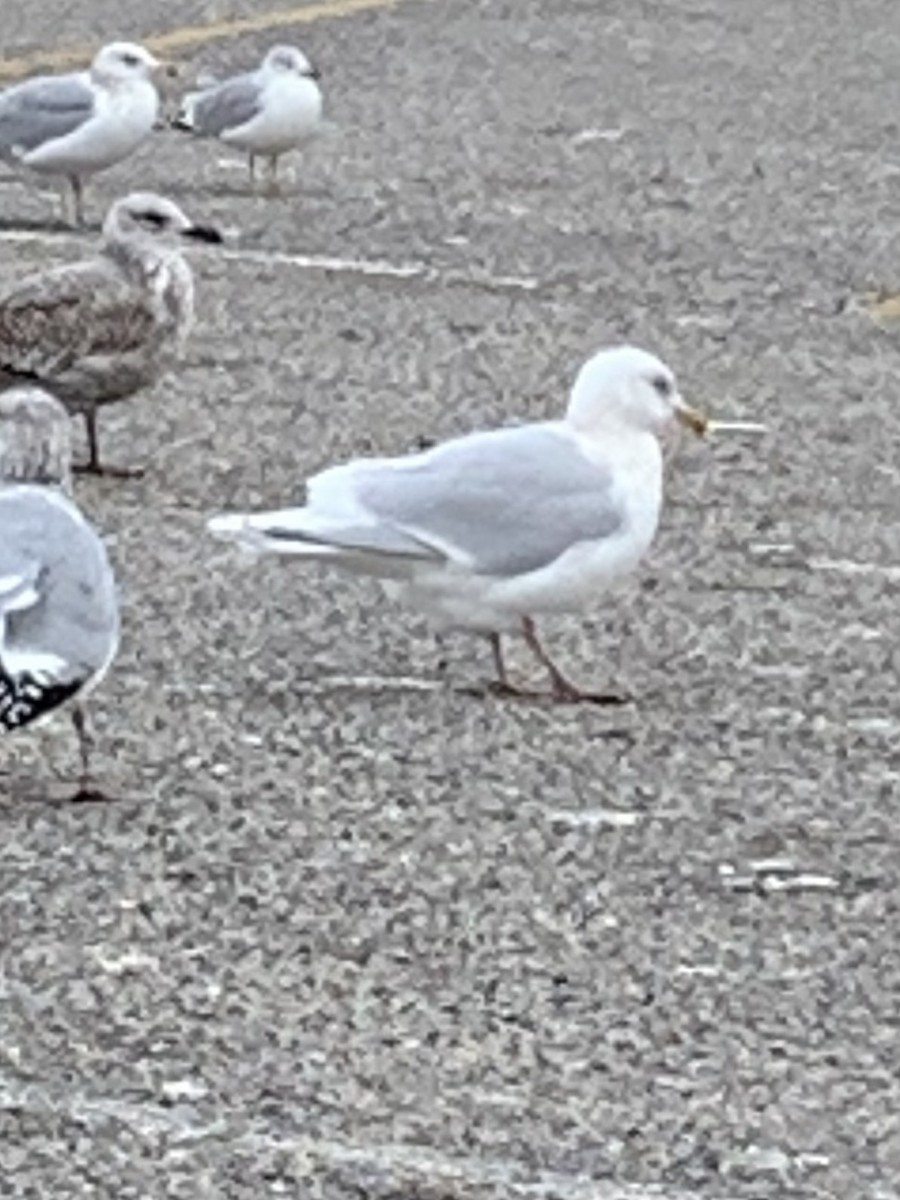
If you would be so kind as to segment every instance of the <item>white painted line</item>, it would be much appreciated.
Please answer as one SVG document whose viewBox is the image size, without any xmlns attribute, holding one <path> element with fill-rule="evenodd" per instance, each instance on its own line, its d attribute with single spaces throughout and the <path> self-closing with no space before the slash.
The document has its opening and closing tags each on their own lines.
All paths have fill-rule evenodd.
<svg viewBox="0 0 900 1200">
<path fill-rule="evenodd" d="M 792 860 L 784 857 L 771 857 L 771 858 L 751 860 L 748 864 L 751 871 L 758 873 L 768 873 L 787 874 L 796 872 L 796 867 Z"/>
<path fill-rule="evenodd" d="M 690 313 L 681 315 L 677 315 L 673 318 L 676 325 L 681 328 L 697 328 L 704 332 L 717 333 L 729 330 L 733 323 L 730 318 L 713 313 L 706 314 L 696 313 Z"/>
<path fill-rule="evenodd" d="M 159 970 L 160 961 L 157 956 L 147 954 L 137 950 L 130 950 L 119 956 L 104 957 L 97 949 L 91 952 L 99 967 L 106 973 L 117 977 L 125 975 L 137 974 L 145 970 Z"/>
<path fill-rule="evenodd" d="M 11 1112 L 39 1117 L 65 1115 L 89 1128 L 102 1121 L 114 1121 L 133 1130 L 142 1138 L 163 1136 L 162 1159 L 176 1159 L 182 1165 L 197 1155 L 205 1162 L 210 1141 L 235 1149 L 289 1156 L 292 1161 L 303 1163 L 311 1176 L 325 1168 L 386 1175 L 396 1194 L 437 1194 L 445 1195 L 500 1194 L 514 1200 L 660 1200 L 662 1195 L 655 1186 L 601 1181 L 577 1174 L 537 1169 L 518 1158 L 495 1157 L 489 1154 L 454 1155 L 421 1144 L 353 1142 L 307 1133 L 267 1133 L 257 1122 L 235 1121 L 222 1114 L 219 1096 L 205 1092 L 210 1109 L 220 1110 L 204 1120 L 192 1103 L 171 1103 L 171 1094 L 188 1099 L 188 1089 L 199 1101 L 204 1082 L 191 1079 L 162 1083 L 160 1090 L 168 1104 L 134 1102 L 112 1095 L 88 1094 L 41 1081 L 15 1051 L 0 1045 L 0 1059 L 6 1059 L 11 1071 L 0 1071 L 0 1113 Z M 689 1193 L 667 1187 L 664 1200 L 690 1200 Z M 474 1093 L 462 1087 L 457 1092 L 464 1098 Z"/>
<path fill-rule="evenodd" d="M 424 263 L 393 264 L 385 260 L 344 259 L 340 257 L 292 254 L 279 252 L 242 250 L 225 250 L 220 255 L 229 260 L 267 265 L 294 267 L 299 269 L 401 279 L 437 277 L 437 272 Z"/>
<path fill-rule="evenodd" d="M 882 564 L 849 560 L 814 559 L 809 561 L 808 565 L 811 570 L 849 575 L 876 576 L 892 581 L 900 581 L 900 565 Z"/>
<path fill-rule="evenodd" d="M 199 252 L 206 256 L 217 256 L 232 261 L 301 270 L 400 280 L 416 280 L 448 286 L 459 286 L 501 291 L 532 292 L 541 286 L 542 281 L 535 277 L 504 275 L 495 276 L 479 272 L 451 271 L 444 272 L 424 262 L 393 263 L 382 259 L 361 259 L 324 255 L 308 255 L 262 250 L 225 249 Z M 94 241 L 97 234 L 63 231 L 48 233 L 32 230 L 0 230 L 0 243 L 24 244 L 35 243 L 53 246 L 61 243 Z"/>
<path fill-rule="evenodd" d="M 544 815 L 554 824 L 563 824 L 573 828 L 582 827 L 593 829 L 602 826 L 626 828 L 633 827 L 641 821 L 643 814 L 633 811 L 602 808 L 581 810 L 551 810 Z"/>
<path fill-rule="evenodd" d="M 807 664 L 775 663 L 773 664 L 754 664 L 752 670 L 754 677 L 768 679 L 784 679 L 789 680 L 800 679 L 808 675 L 809 668 Z M 767 710 L 758 715 L 770 715 L 775 718 L 781 717 L 783 710 Z"/>
<path fill-rule="evenodd" d="M 362 691 L 430 692 L 451 691 L 446 682 L 440 680 L 408 676 L 346 675 L 323 676 L 315 681 L 299 680 L 293 684 L 293 690 L 299 694 L 324 694 L 339 689 L 348 689 Z"/>
<path fill-rule="evenodd" d="M 662 1200 L 663 1196 L 655 1186 L 601 1181 L 582 1175 L 530 1168 L 520 1159 L 497 1158 L 489 1154 L 455 1155 L 428 1146 L 385 1143 L 370 1145 L 302 1135 L 266 1137 L 251 1132 L 239 1135 L 231 1144 L 287 1154 L 296 1160 L 339 1167 L 354 1166 L 387 1174 L 396 1194 L 421 1194 L 423 1190 L 440 1195 L 500 1194 L 512 1200 Z M 688 1194 L 676 1189 L 666 1188 L 664 1200 L 688 1200 Z"/>
<path fill-rule="evenodd" d="M 750 554 L 762 556 L 773 555 L 785 555 L 794 553 L 797 549 L 794 543 L 750 543 L 747 548 Z"/>
<path fill-rule="evenodd" d="M 593 127 L 583 129 L 570 137 L 570 143 L 574 146 L 586 145 L 597 142 L 614 143 L 619 141 L 625 136 L 626 130 L 620 127 L 602 128 Z"/>
<path fill-rule="evenodd" d="M 532 291 L 540 286 L 541 281 L 533 277 L 475 275 L 469 279 L 461 275 L 450 279 L 451 282 L 462 283 L 471 282 L 476 286 L 495 288 L 501 290 L 513 290 Z"/>
<path fill-rule="evenodd" d="M 74 232 L 62 231 L 55 233 L 42 233 L 37 231 L 21 229 L 0 230 L 0 242 L 5 241 L 15 244 L 36 242 L 48 245 L 55 245 L 61 242 L 66 242 L 86 240 L 85 235 Z"/>
<path fill-rule="evenodd" d="M 895 736 L 900 730 L 900 722 L 890 718 L 871 717 L 852 720 L 847 722 L 847 727 L 860 732 L 878 735 Z"/>
<path fill-rule="evenodd" d="M 169 1104 L 175 1104 L 186 1101 L 193 1102 L 204 1098 L 209 1095 L 209 1088 L 202 1080 L 189 1078 L 163 1081 L 160 1088 L 161 1095 Z"/>
<path fill-rule="evenodd" d="M 839 882 L 836 878 L 826 875 L 808 873 L 789 877 L 770 876 L 765 879 L 763 886 L 767 891 L 778 892 L 824 891 L 833 891 L 839 887 Z"/>
<path fill-rule="evenodd" d="M 237 249 L 220 252 L 224 258 L 236 261 L 288 267 L 305 270 L 350 274 L 403 280 L 418 279 L 428 282 L 506 291 L 534 291 L 542 284 L 538 278 L 501 275 L 497 276 L 475 272 L 470 274 L 460 271 L 444 272 L 422 261 L 395 264 L 383 259 L 360 259 L 321 255 L 306 255 L 267 251 L 241 250 Z"/>
</svg>

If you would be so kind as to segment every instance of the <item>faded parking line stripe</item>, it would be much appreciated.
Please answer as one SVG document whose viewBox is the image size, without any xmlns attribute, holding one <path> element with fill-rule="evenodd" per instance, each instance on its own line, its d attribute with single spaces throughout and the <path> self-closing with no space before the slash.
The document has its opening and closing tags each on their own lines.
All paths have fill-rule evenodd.
<svg viewBox="0 0 900 1200">
<path fill-rule="evenodd" d="M 321 20 L 342 18 L 361 12 L 392 8 L 407 0 L 318 0 L 313 3 L 269 11 L 200 26 L 189 26 L 145 37 L 141 43 L 154 52 L 167 53 L 248 34 L 308 24 Z M 38 71 L 59 70 L 86 65 L 96 52 L 97 44 L 34 51 L 18 57 L 0 60 L 0 79 L 10 80 L 19 79 Z"/>
<path fill-rule="evenodd" d="M 882 564 L 871 562 L 848 560 L 812 559 L 808 564 L 810 570 L 849 575 L 882 577 L 891 581 L 900 581 L 900 565 Z"/>
<path fill-rule="evenodd" d="M 306 255 L 275 251 L 235 250 L 220 251 L 220 256 L 235 261 L 324 272 L 353 274 L 402 280 L 417 279 L 450 285 L 479 287 L 487 290 L 528 292 L 536 290 L 541 283 L 536 277 L 520 276 L 492 275 L 485 273 L 467 273 L 462 270 L 443 270 L 420 261 L 395 264 L 383 259 L 358 259 L 321 255 Z"/>
<path fill-rule="evenodd" d="M 353 259 L 329 256 L 292 254 L 288 253 L 234 249 L 221 251 L 220 256 L 233 261 L 329 272 L 358 274 L 375 277 L 405 279 L 437 277 L 438 273 L 424 262 L 394 264 L 384 260 Z"/>
<path fill-rule="evenodd" d="M 464 268 L 443 270 L 422 261 L 395 263 L 381 259 L 359 259 L 325 255 L 306 255 L 283 252 L 234 248 L 211 251 L 209 256 L 237 262 L 271 267 L 337 274 L 345 274 L 402 281 L 413 280 L 445 286 L 466 287 L 498 292 L 533 292 L 540 288 L 542 281 L 535 277 L 491 274 L 477 271 L 467 272 Z M 53 246 L 66 242 L 82 242 L 85 238 L 73 232 L 43 233 L 36 230 L 0 230 L 0 243 L 36 243 Z M 205 258 L 204 251 L 191 253 Z"/>
</svg>

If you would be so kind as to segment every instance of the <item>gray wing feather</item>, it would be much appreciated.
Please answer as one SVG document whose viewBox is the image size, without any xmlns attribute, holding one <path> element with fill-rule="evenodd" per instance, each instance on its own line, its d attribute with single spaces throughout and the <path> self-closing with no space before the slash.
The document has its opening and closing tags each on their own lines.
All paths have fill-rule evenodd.
<svg viewBox="0 0 900 1200">
<path fill-rule="evenodd" d="M 69 134 L 94 114 L 94 94 L 82 75 L 74 74 L 55 77 L 40 77 L 13 87 L 0 94 L 0 156 L 10 156 L 16 151 L 28 153 L 46 142 Z"/>
<path fill-rule="evenodd" d="M 88 675 L 105 664 L 118 637 L 118 606 L 114 579 L 103 543 L 71 504 L 39 487 L 23 486 L 0 491 L 0 527 L 3 533 L 3 549 L 0 558 L 0 576 L 9 568 L 28 572 L 37 602 L 20 609 L 5 608 L 2 613 L 5 646 L 52 654 Z"/>
<path fill-rule="evenodd" d="M 205 136 L 216 137 L 227 131 L 237 128 L 256 117 L 261 109 L 261 88 L 255 74 L 249 73 L 225 81 L 207 91 L 196 94 L 191 102 L 192 127 L 196 132 Z"/>
<path fill-rule="evenodd" d="M 624 519 L 613 499 L 611 471 L 588 460 L 573 443 L 549 427 L 531 426 L 456 440 L 423 455 L 417 464 L 394 468 L 361 464 L 355 466 L 355 496 L 374 516 L 424 545 L 452 556 L 454 550 L 470 557 L 477 571 L 506 578 L 545 567 L 577 543 L 598 540 L 616 533 Z"/>
<path fill-rule="evenodd" d="M 355 525 L 342 523 L 339 527 L 328 527 L 327 544 L 332 547 L 372 555 L 383 555 L 389 558 L 403 558 L 440 561 L 445 557 L 441 552 L 409 533 L 392 526 Z M 266 538 L 272 541 L 303 542 L 319 546 L 323 544 L 322 533 L 298 528 L 296 524 L 279 526 L 276 519 L 266 523 L 262 530 Z"/>
</svg>

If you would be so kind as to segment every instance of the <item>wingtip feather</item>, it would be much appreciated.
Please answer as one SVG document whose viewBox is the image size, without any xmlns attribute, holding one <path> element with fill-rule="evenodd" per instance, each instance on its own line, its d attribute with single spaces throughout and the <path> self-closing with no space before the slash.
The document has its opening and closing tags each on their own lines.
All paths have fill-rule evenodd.
<svg viewBox="0 0 900 1200">
<path fill-rule="evenodd" d="M 231 540 L 240 539 L 247 529 L 247 518 L 242 514 L 221 514 L 207 520 L 207 530 L 212 536 L 225 540 Z"/>
</svg>

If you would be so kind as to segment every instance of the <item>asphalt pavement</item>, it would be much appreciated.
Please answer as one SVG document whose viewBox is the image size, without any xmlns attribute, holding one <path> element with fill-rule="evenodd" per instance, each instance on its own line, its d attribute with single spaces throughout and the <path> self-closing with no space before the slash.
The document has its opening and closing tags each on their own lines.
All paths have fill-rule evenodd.
<svg viewBox="0 0 900 1200">
<path fill-rule="evenodd" d="M 240 158 L 170 131 L 91 186 L 85 203 L 96 226 L 111 199 L 134 186 L 158 190 L 230 232 L 227 247 L 194 253 L 200 317 L 182 369 L 153 391 L 102 413 L 101 444 L 112 461 L 147 465 L 143 479 L 81 481 L 78 498 L 108 539 L 124 595 L 122 653 L 90 704 L 107 804 L 68 805 L 77 747 L 66 719 L 4 742 L 0 762 L 0 1195 L 31 1197 L 321 1197 L 325 1200 L 657 1200 L 900 1197 L 900 833 L 900 715 L 897 704 L 900 336 L 869 321 L 859 297 L 900 285 L 900 9 L 888 0 L 656 0 L 416 0 L 344 13 L 341 0 L 309 6 L 293 26 L 268 19 L 265 2 L 37 0 L 4 13 L 1 50 L 11 69 L 117 37 L 166 38 L 184 81 L 254 63 L 274 40 L 296 41 L 321 68 L 331 130 L 291 167 L 282 198 L 251 195 Z M 504 702 L 469 694 L 491 668 L 485 646 L 460 636 L 439 647 L 427 626 L 360 579 L 233 556 L 204 533 L 210 513 L 287 502 L 320 466 L 360 453 L 393 453 L 474 427 L 559 414 L 577 366 L 602 343 L 629 339 L 658 353 L 676 370 L 685 396 L 719 416 L 766 421 L 768 436 L 683 445 L 670 464 L 664 520 L 652 555 L 634 582 L 581 619 L 546 626 L 547 644 L 575 678 L 631 696 L 620 709 Z M 0 178 L 0 278 L 84 253 L 93 237 L 58 229 L 52 191 Z"/>
</svg>

